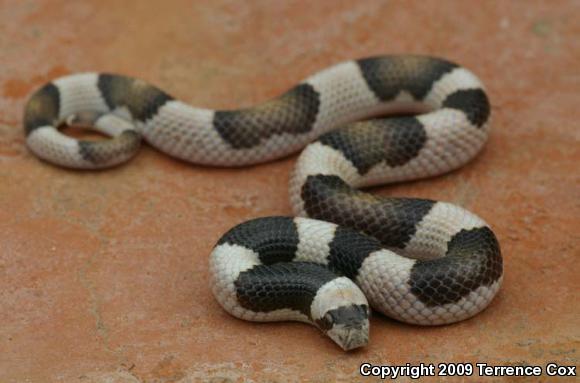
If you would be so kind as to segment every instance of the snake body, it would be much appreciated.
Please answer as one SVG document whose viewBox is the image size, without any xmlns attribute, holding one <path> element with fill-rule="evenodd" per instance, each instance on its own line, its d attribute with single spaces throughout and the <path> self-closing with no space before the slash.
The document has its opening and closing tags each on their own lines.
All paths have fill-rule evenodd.
<svg viewBox="0 0 580 383">
<path fill-rule="evenodd" d="M 489 130 L 490 105 L 480 80 L 467 69 L 446 60 L 424 56 L 403 55 L 374 57 L 340 63 L 309 77 L 279 97 L 248 109 L 218 111 L 189 106 L 146 82 L 120 75 L 89 73 L 72 75 L 55 80 L 35 92 L 26 106 L 24 120 L 27 146 L 40 158 L 62 166 L 78 168 L 104 168 L 122 163 L 137 153 L 141 138 L 165 153 L 190 162 L 218 166 L 242 166 L 280 158 L 304 147 L 290 181 L 291 203 L 296 217 L 261 217 L 235 226 L 218 241 L 210 257 L 211 286 L 215 298 L 227 312 L 241 319 L 257 321 L 297 320 L 314 324 L 347 351 L 368 344 L 370 307 L 400 321 L 424 325 L 446 324 L 469 318 L 484 309 L 498 292 L 503 276 L 501 252 L 495 235 L 482 219 L 454 204 L 421 199 L 378 197 L 358 189 L 369 186 L 433 176 L 458 168 L 475 156 L 485 143 Z M 83 141 L 64 135 L 57 130 L 62 123 L 88 125 L 112 138 L 104 141 Z M 389 112 L 408 113 L 388 118 L 357 121 Z"/>
</svg>

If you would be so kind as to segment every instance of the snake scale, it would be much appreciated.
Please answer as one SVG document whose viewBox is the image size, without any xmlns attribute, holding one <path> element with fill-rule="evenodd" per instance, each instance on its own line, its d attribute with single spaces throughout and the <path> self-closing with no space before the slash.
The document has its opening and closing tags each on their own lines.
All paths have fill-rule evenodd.
<svg viewBox="0 0 580 383">
<path fill-rule="evenodd" d="M 501 286 L 503 272 L 500 248 L 494 233 L 482 219 L 454 204 L 423 199 L 379 197 L 359 190 L 364 187 L 438 175 L 460 167 L 474 157 L 483 146 L 489 133 L 490 105 L 481 81 L 467 69 L 446 60 L 426 56 L 392 55 L 343 62 L 316 73 L 277 98 L 247 109 L 215 110 L 192 107 L 142 80 L 105 73 L 76 74 L 56 79 L 36 91 L 26 105 L 24 119 L 27 145 L 36 156 L 60 166 L 87 169 L 105 168 L 127 161 L 138 151 L 142 137 L 154 147 L 174 157 L 194 163 L 216 166 L 240 166 L 278 159 L 304 147 L 290 180 L 291 203 L 296 217 L 261 217 L 236 225 L 219 240 L 210 256 L 211 290 L 223 309 L 239 318 L 255 321 L 296 320 L 314 324 L 346 351 L 368 344 L 370 308 L 403 322 L 424 325 L 446 324 L 469 318 L 487 307 Z M 107 140 L 89 141 L 72 138 L 58 131 L 62 124 L 88 126 L 111 137 Z M 389 118 L 373 118 L 388 113 L 397 113 Z"/>
</svg>

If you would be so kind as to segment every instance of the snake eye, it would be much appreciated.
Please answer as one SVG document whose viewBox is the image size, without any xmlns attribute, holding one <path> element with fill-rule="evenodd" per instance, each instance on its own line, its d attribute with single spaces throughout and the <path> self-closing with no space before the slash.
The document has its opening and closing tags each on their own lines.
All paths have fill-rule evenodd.
<svg viewBox="0 0 580 383">
<path fill-rule="evenodd" d="M 334 321 L 334 319 L 331 313 L 329 312 L 327 312 L 324 317 L 324 321 L 332 325 Z"/>
<path fill-rule="evenodd" d="M 320 329 L 324 331 L 324 330 L 328 330 L 332 328 L 334 324 L 334 319 L 331 313 L 327 312 L 322 318 L 316 321 L 317 324 Z"/>
<path fill-rule="evenodd" d="M 370 317 L 371 315 L 371 311 L 369 306 L 365 305 L 363 305 L 364 308 L 367 315 L 367 317 L 371 318 Z"/>
</svg>

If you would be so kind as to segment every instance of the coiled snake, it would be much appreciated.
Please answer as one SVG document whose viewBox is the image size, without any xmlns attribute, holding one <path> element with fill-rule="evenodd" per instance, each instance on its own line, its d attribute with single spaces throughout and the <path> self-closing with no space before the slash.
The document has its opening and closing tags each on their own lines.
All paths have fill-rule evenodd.
<svg viewBox="0 0 580 383">
<path fill-rule="evenodd" d="M 460 167 L 476 155 L 486 141 L 489 129 L 490 104 L 480 81 L 468 70 L 446 60 L 423 56 L 402 55 L 375 57 L 340 63 L 310 77 L 279 97 L 252 108 L 220 111 L 191 107 L 143 81 L 118 75 L 90 73 L 67 76 L 45 85 L 30 98 L 25 110 L 24 121 L 27 145 L 38 157 L 61 166 L 92 169 L 113 166 L 128 160 L 137 152 L 142 136 L 153 146 L 170 155 L 194 163 L 221 166 L 239 166 L 269 161 L 289 154 L 309 144 L 299 158 L 290 182 L 291 203 L 296 217 L 261 217 L 235 226 L 219 240 L 209 259 L 213 294 L 224 309 L 236 317 L 256 321 L 298 320 L 316 325 L 346 351 L 368 343 L 370 308 L 403 322 L 425 325 L 447 324 L 469 318 L 484 309 L 497 293 L 502 281 L 502 260 L 496 236 L 482 219 L 453 204 L 420 199 L 378 197 L 358 190 L 363 187 L 438 175 Z M 112 138 L 104 141 L 81 141 L 58 132 L 61 123 L 88 125 Z M 408 115 L 354 122 L 388 112 L 402 112 Z"/>
</svg>

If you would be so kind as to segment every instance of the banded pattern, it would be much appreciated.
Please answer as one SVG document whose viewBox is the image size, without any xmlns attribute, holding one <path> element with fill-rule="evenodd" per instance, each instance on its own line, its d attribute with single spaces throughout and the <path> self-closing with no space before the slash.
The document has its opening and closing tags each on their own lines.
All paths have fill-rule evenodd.
<svg viewBox="0 0 580 383">
<path fill-rule="evenodd" d="M 220 239 L 209 260 L 213 294 L 224 309 L 239 318 L 254 321 L 294 320 L 310 323 L 318 327 L 345 350 L 364 346 L 369 340 L 369 306 L 390 317 L 409 323 L 432 325 L 451 323 L 471 317 L 486 307 L 499 289 L 502 275 L 502 259 L 495 236 L 481 221 L 467 212 L 463 212 L 475 227 L 468 230 L 463 229 L 454 235 L 445 254 L 432 259 L 409 259 L 383 245 L 375 238 L 354 230 L 328 222 L 308 218 L 274 217 L 257 218 L 235 226 Z"/>
<path fill-rule="evenodd" d="M 425 129 L 423 144 L 428 137 L 427 127 L 439 125 L 443 119 L 452 123 L 466 117 L 482 128 L 481 136 L 485 136 L 485 123 L 489 114 L 489 106 L 478 79 L 465 69 L 447 61 L 424 56 L 383 56 L 341 63 L 313 75 L 279 97 L 252 108 L 222 111 L 193 107 L 175 99 L 165 92 L 141 80 L 119 75 L 100 73 L 75 74 L 54 80 L 33 94 L 25 107 L 24 124 L 27 146 L 40 158 L 61 166 L 86 169 L 104 168 L 117 165 L 133 157 L 139 148 L 137 134 L 120 136 L 128 130 L 137 132 L 156 148 L 174 157 L 190 162 L 215 166 L 242 166 L 269 161 L 295 152 L 325 132 L 358 119 L 394 110 L 440 110 L 424 115 L 427 121 L 419 121 L 413 118 L 375 123 L 392 125 L 377 142 L 414 139 L 415 135 L 404 132 L 406 127 L 413 126 L 413 131 Z M 114 146 L 102 141 L 92 142 L 89 154 L 82 147 L 86 143 L 60 133 L 58 127 L 65 123 L 86 125 L 113 138 Z M 406 155 L 393 144 L 388 154 L 392 161 L 401 162 Z M 409 148 L 419 149 L 422 140 L 418 136 Z M 375 127 L 373 131 L 383 131 L 382 127 Z M 361 166 L 372 166 L 372 161 Z"/>
<path fill-rule="evenodd" d="M 304 218 L 272 217 L 249 221 L 233 228 L 217 243 L 210 258 L 213 293 L 222 306 L 233 315 L 248 320 L 298 320 L 314 324 L 346 350 L 367 344 L 369 307 L 403 322 L 427 325 L 444 324 L 466 319 L 484 309 L 494 297 L 502 282 L 502 260 L 499 245 L 491 229 L 480 218 L 457 206 L 448 203 L 409 198 L 383 198 L 359 190 L 363 187 L 433 176 L 456 169 L 472 159 L 482 148 L 489 132 L 490 106 L 481 82 L 471 72 L 452 62 L 431 57 L 406 55 L 375 57 L 340 63 L 311 76 L 277 98 L 251 108 L 221 111 L 193 107 L 140 80 L 118 75 L 90 73 L 74 75 L 55 80 L 34 93 L 26 106 L 24 120 L 27 146 L 40 158 L 62 166 L 94 169 L 117 165 L 131 158 L 139 149 L 140 137 L 166 154 L 195 163 L 217 166 L 244 166 L 283 157 L 308 145 L 301 154 L 290 181 L 290 198 L 295 214 Z M 73 139 L 57 131 L 61 124 L 87 125 L 113 138 L 105 141 L 91 142 Z M 392 112 L 401 114 L 390 118 L 359 121 Z"/>
</svg>

